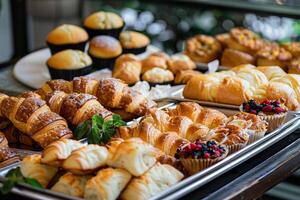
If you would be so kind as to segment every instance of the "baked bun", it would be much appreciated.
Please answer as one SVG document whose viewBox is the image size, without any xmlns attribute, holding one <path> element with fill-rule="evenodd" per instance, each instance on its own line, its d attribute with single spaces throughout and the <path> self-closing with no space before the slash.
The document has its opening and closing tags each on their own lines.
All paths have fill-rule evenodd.
<svg viewBox="0 0 300 200">
<path fill-rule="evenodd" d="M 121 32 L 119 39 L 122 46 L 123 50 L 124 53 L 128 53 L 139 54 L 145 52 L 148 45 L 149 45 L 150 41 L 150 39 L 145 35 L 141 33 L 134 31 L 125 31 Z"/>
<path fill-rule="evenodd" d="M 282 76 L 286 75 L 286 73 L 283 69 L 278 66 L 258 66 L 256 69 L 264 73 L 268 80 L 272 80 L 276 78 L 282 77 Z"/>
<path fill-rule="evenodd" d="M 193 61 L 201 63 L 208 63 L 218 58 L 219 55 L 221 51 L 221 46 L 219 42 L 214 38 L 210 36 L 202 35 L 196 35 L 186 41 L 184 53 L 192 59 Z"/>
<path fill-rule="evenodd" d="M 288 67 L 288 73 L 296 74 L 300 74 L 300 57 L 298 58 L 296 58 L 291 61 Z"/>
<path fill-rule="evenodd" d="M 153 84 L 160 84 L 169 83 L 174 80 L 174 76 L 172 72 L 169 70 L 167 70 L 156 67 L 157 68 L 152 68 L 152 69 L 145 72 L 142 76 L 142 80 L 146 81 Z"/>
<path fill-rule="evenodd" d="M 88 40 L 88 35 L 86 31 L 80 27 L 73 25 L 68 24 L 64 24 L 57 27 L 49 33 L 48 32 L 47 39 L 47 43 L 50 48 L 52 54 L 54 54 L 60 51 L 67 49 L 75 49 L 79 50 L 84 51 L 86 43 Z"/>
<path fill-rule="evenodd" d="M 191 70 L 196 68 L 196 64 L 187 56 L 183 54 L 178 54 L 180 55 L 175 55 L 171 56 L 171 57 L 168 61 L 168 69 L 174 73 L 174 74 L 179 71 L 184 70 Z"/>
<path fill-rule="evenodd" d="M 232 67 L 233 67 L 244 64 L 255 64 L 255 58 L 251 55 L 250 54 L 237 50 L 228 48 L 224 50 L 221 59 L 221 66 Z"/>
<path fill-rule="evenodd" d="M 228 44 L 227 44 L 230 37 L 230 34 L 226 33 L 221 33 L 223 34 L 219 34 L 214 37 L 218 40 L 222 47 L 224 49 L 228 47 Z"/>
<path fill-rule="evenodd" d="M 254 54 L 263 47 L 263 42 L 260 37 L 253 32 L 247 29 L 243 28 L 232 28 L 230 32 L 230 38 L 229 38 L 227 43 L 229 48 L 234 49 L 248 53 L 253 55 Z"/>
<path fill-rule="evenodd" d="M 92 59 L 88 55 L 81 51 L 77 50 L 66 50 L 59 52 L 50 57 L 47 61 L 47 65 L 52 79 L 58 79 L 71 80 L 75 77 L 85 75 L 91 72 L 92 68 Z"/>
<path fill-rule="evenodd" d="M 151 54 L 146 58 L 142 60 L 142 73 L 143 73 L 153 68 L 158 67 L 163 69 L 167 69 L 168 67 L 167 62 L 169 58 L 167 54 L 159 52 L 161 53 L 153 53 Z"/>
<path fill-rule="evenodd" d="M 300 57 L 300 42 L 289 42 L 291 43 L 286 43 L 282 44 L 283 49 L 284 48 L 288 51 L 294 56 L 292 57 Z"/>
<path fill-rule="evenodd" d="M 201 72 L 193 70 L 181 70 L 183 71 L 178 71 L 175 76 L 174 83 L 175 84 L 186 84 L 189 80 L 195 76 L 202 74 Z"/>
<path fill-rule="evenodd" d="M 121 169 L 105 168 L 107 169 L 100 170 L 95 177 L 91 178 L 87 183 L 85 187 L 85 190 L 84 199 L 89 200 L 103 199 L 108 200 L 113 200 L 117 199 L 120 194 L 132 177 L 130 173 L 125 170 Z"/>
<path fill-rule="evenodd" d="M 84 23 L 84 27 L 87 31 L 90 37 L 91 38 L 98 35 L 109 35 L 113 37 L 118 38 L 121 31 L 125 24 L 124 23 L 123 19 L 118 15 L 114 13 L 110 12 L 99 11 L 92 14 L 85 18 Z"/>
</svg>

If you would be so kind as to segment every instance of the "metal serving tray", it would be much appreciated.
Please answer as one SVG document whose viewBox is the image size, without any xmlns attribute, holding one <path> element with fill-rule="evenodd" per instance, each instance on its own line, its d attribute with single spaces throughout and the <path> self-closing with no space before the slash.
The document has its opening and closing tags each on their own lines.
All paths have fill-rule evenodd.
<svg viewBox="0 0 300 200">
<path fill-rule="evenodd" d="M 202 186 L 218 177 L 261 152 L 272 145 L 288 135 L 297 129 L 300 125 L 300 114 L 292 112 L 288 114 L 285 123 L 280 127 L 259 140 L 247 146 L 241 150 L 227 157 L 223 160 L 208 168 L 194 175 L 187 178 L 182 181 L 159 194 L 151 198 L 151 200 L 170 199 L 168 200 L 178 199 Z M 33 199 L 67 199 L 78 200 L 79 198 L 74 197 L 44 189 L 37 189 L 32 187 L 25 184 L 20 184 L 13 188 L 12 193 L 32 198 Z M 0 182 L 4 180 L 4 176 L 9 170 L 14 168 L 20 166 L 20 162 L 19 162 L 1 169 L 0 170 Z M 220 108 L 224 112 L 237 112 L 237 110 L 228 109 Z M 168 103 L 161 108 L 171 107 L 175 105 L 174 101 L 173 103 Z M 23 153 L 27 153 L 25 149 Z M 181 99 L 180 101 L 186 101 Z"/>
</svg>

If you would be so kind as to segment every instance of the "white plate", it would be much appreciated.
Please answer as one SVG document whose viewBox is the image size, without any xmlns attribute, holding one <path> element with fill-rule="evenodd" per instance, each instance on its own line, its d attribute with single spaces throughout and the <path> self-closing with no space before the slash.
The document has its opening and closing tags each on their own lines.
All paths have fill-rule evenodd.
<svg viewBox="0 0 300 200">
<path fill-rule="evenodd" d="M 44 48 L 33 52 L 25 56 L 21 59 L 15 64 L 13 72 L 16 79 L 25 85 L 30 87 L 34 89 L 37 89 L 41 87 L 46 81 L 50 80 L 50 75 L 47 68 L 46 63 L 47 59 L 51 56 L 50 51 L 48 48 Z M 109 70 L 102 70 L 91 73 L 90 75 L 96 78 L 111 76 L 111 74 Z M 146 52 L 138 55 L 138 57 L 142 59 L 144 58 L 151 53 L 156 52 L 161 50 L 156 47 L 151 45 L 149 45 Z"/>
</svg>

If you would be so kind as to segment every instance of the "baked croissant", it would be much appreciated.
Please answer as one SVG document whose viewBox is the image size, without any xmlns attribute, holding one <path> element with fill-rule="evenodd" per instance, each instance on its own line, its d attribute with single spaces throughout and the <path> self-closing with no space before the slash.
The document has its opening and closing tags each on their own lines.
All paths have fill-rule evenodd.
<svg viewBox="0 0 300 200">
<path fill-rule="evenodd" d="M 4 99 L 1 105 L 1 111 L 2 115 L 8 118 L 14 125 L 17 128 L 22 132 L 28 135 L 34 139 L 37 143 L 43 147 L 47 146 L 48 144 L 61 138 L 72 138 L 72 132 L 68 129 L 67 122 L 61 117 L 55 113 L 50 110 L 45 101 L 35 97 L 23 98 L 9 97 Z"/>
<path fill-rule="evenodd" d="M 182 173 L 173 167 L 169 165 L 165 164 L 160 164 L 158 163 L 154 166 L 142 176 L 138 177 L 132 179 L 129 184 L 121 195 L 120 198 L 126 200 L 133 200 L 131 199 L 140 200 L 146 200 L 159 193 L 167 189 L 173 185 L 177 183 L 184 177 Z"/>
<path fill-rule="evenodd" d="M 97 199 L 113 200 L 117 199 L 120 194 L 132 177 L 130 173 L 125 170 L 121 169 L 105 168 L 107 169 L 100 170 L 95 177 L 91 178 L 87 183 L 85 187 L 85 190 L 84 199 L 89 200 L 99 200 Z"/>
<path fill-rule="evenodd" d="M 0 131 L 0 148 L 8 148 L 8 142 L 6 138 L 4 133 Z"/>
<path fill-rule="evenodd" d="M 0 169 L 4 167 L 8 166 L 16 162 L 20 161 L 20 158 L 19 157 L 14 151 L 7 147 L 3 147 L 1 148 L 0 149 Z"/>
<path fill-rule="evenodd" d="M 39 94 L 43 100 L 44 98 L 45 100 L 46 95 L 55 91 L 62 91 L 66 93 L 71 93 L 73 91 L 73 87 L 72 82 L 66 81 L 67 80 L 58 79 L 56 80 L 51 80 L 46 82 L 41 88 L 37 90 L 37 94 Z"/>
<path fill-rule="evenodd" d="M 0 129 L 2 129 L 6 128 L 9 122 L 1 112 L 0 113 Z M 2 93 L 0 93 L 0 108 L 2 107 L 1 105 L 4 99 L 8 98 L 8 96 Z"/>
<path fill-rule="evenodd" d="M 109 119 L 112 115 L 112 113 L 106 109 L 98 102 L 96 97 L 89 94 L 79 93 L 75 93 L 67 94 L 61 91 L 56 91 L 47 95 L 46 96 L 46 101 L 52 111 L 60 115 L 73 125 L 77 125 L 83 122 L 92 118 L 96 113 L 105 119 Z"/>
</svg>

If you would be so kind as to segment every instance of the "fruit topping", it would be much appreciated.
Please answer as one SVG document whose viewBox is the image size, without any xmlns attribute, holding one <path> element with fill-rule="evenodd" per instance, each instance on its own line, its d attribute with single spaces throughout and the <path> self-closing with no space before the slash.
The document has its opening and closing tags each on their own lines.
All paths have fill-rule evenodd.
<svg viewBox="0 0 300 200">
<path fill-rule="evenodd" d="M 250 100 L 246 103 L 243 103 L 242 108 L 244 112 L 247 112 L 253 114 L 262 114 L 260 113 L 269 114 L 278 114 L 282 113 L 287 112 L 287 108 L 285 106 L 283 101 L 281 100 L 265 100 L 261 102 L 257 102 L 254 100 Z"/>
</svg>

